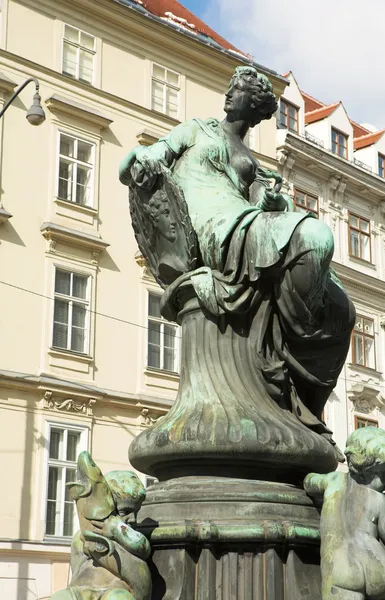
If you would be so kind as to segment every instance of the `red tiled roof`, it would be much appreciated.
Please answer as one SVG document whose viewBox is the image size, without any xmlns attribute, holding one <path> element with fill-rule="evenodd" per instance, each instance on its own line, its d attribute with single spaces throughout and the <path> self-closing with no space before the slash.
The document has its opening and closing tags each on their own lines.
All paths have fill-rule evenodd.
<svg viewBox="0 0 385 600">
<path fill-rule="evenodd" d="M 382 130 L 364 135 L 354 139 L 354 149 L 356 150 L 365 147 L 369 146 L 377 142 L 382 136 L 385 132 L 385 129 L 382 129 Z"/>
<path fill-rule="evenodd" d="M 312 111 L 305 113 L 305 124 L 309 124 L 323 119 L 330 115 L 340 104 L 340 102 L 338 102 L 327 106 L 323 106 Z"/>
<path fill-rule="evenodd" d="M 350 122 L 351 122 L 353 129 L 353 137 L 356 138 L 363 136 L 367 134 L 372 133 L 370 131 L 361 125 L 351 120 Z"/>
<path fill-rule="evenodd" d="M 181 22 L 176 19 L 170 18 L 174 23 L 184 26 L 189 30 L 204 34 L 211 38 L 224 48 L 243 53 L 217 33 L 191 12 L 176 0 L 141 0 L 140 5 L 156 16 L 164 18 L 168 17 L 167 13 L 171 13 L 177 18 L 186 20 L 188 22 L 186 23 Z M 194 25 L 192 27 L 188 25 Z"/>
<path fill-rule="evenodd" d="M 301 90 L 301 93 L 305 103 L 305 113 L 310 112 L 311 112 L 317 109 L 325 106 L 325 104 L 306 93 Z"/>
</svg>

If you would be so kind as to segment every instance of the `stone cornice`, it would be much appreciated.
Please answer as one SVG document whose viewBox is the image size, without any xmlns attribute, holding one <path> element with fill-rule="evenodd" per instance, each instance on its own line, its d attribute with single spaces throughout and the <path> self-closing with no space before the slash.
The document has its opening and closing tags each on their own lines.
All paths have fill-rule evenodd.
<svg viewBox="0 0 385 600">
<path fill-rule="evenodd" d="M 55 94 L 46 100 L 46 106 L 51 112 L 80 119 L 84 122 L 94 125 L 100 129 L 106 128 L 114 121 L 92 107 L 80 104 L 70 98 L 69 98 Z"/>
<path fill-rule="evenodd" d="M 51 222 L 46 222 L 41 225 L 40 230 L 43 236 L 49 241 L 65 243 L 93 251 L 94 252 L 99 252 L 107 248 L 110 245 L 104 241 L 99 237 L 78 230 L 74 230 Z"/>
<path fill-rule="evenodd" d="M 11 94 L 15 89 L 17 85 L 16 83 L 11 80 L 8 76 L 1 72 L 0 73 L 0 92 L 6 93 L 7 94 Z"/>
<path fill-rule="evenodd" d="M 340 278 L 343 284 L 368 294 L 372 299 L 374 295 L 378 300 L 380 306 L 384 307 L 385 293 L 385 281 L 376 278 L 368 275 L 360 271 L 355 270 L 342 264 L 333 262 L 332 265 Z"/>
<path fill-rule="evenodd" d="M 363 188 L 372 195 L 372 199 L 378 202 L 385 198 L 385 180 L 364 170 L 352 163 L 335 155 L 331 152 L 291 132 L 287 132 L 284 144 L 279 147 L 278 150 L 295 153 L 296 163 L 303 164 L 306 169 L 309 169 L 309 163 L 311 160 L 315 163 L 322 169 L 330 174 L 336 175 L 345 179 L 347 186 L 359 188 L 361 195 Z"/>
<path fill-rule="evenodd" d="M 103 403 L 112 404 L 126 410 L 135 408 L 140 413 L 143 408 L 148 408 L 152 413 L 157 412 L 165 413 L 172 406 L 173 402 L 172 398 L 154 397 L 143 394 L 132 394 L 101 388 L 96 385 L 80 383 L 73 381 L 64 380 L 47 374 L 35 375 L 10 371 L 0 370 L 0 387 L 5 388 L 38 393 L 44 396 L 48 390 L 57 398 L 71 398 L 77 402 L 81 403 L 91 399 L 96 401 L 98 406 Z"/>
</svg>

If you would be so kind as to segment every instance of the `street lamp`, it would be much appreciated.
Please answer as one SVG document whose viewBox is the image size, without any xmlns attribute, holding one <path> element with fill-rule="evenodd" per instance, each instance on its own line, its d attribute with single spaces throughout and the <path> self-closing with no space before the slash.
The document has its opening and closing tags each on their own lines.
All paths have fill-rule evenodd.
<svg viewBox="0 0 385 600">
<path fill-rule="evenodd" d="M 12 96 L 6 103 L 0 112 L 0 119 L 4 113 L 10 105 L 19 94 L 30 82 L 34 82 L 36 90 L 33 98 L 33 102 L 26 114 L 26 118 L 31 125 L 37 126 L 44 122 L 45 118 L 45 114 L 43 109 L 41 105 L 41 98 L 39 92 L 39 81 L 34 77 L 29 77 L 24 83 L 19 86 Z"/>
</svg>

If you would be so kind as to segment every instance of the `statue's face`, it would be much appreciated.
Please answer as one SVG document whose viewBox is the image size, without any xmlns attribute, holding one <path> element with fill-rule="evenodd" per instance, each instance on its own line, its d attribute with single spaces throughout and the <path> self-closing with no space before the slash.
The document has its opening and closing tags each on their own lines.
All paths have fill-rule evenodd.
<svg viewBox="0 0 385 600">
<path fill-rule="evenodd" d="M 238 119 L 251 120 L 252 113 L 255 108 L 253 104 L 252 94 L 248 85 L 243 78 L 237 77 L 230 82 L 229 88 L 225 96 L 225 101 L 224 110 L 229 115 L 233 115 Z"/>
<path fill-rule="evenodd" d="M 176 224 L 171 214 L 168 202 L 162 202 L 157 215 L 156 220 L 155 227 L 158 233 L 166 239 L 172 243 L 174 243 L 177 237 L 176 230 Z"/>
</svg>

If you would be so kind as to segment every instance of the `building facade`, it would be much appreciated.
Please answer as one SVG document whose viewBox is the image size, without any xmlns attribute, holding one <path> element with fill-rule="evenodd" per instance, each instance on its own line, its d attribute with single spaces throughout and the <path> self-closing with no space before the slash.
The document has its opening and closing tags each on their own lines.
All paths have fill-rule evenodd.
<svg viewBox="0 0 385 600">
<path fill-rule="evenodd" d="M 0 502 L 0 596 L 12 600 L 43 600 L 68 584 L 70 540 L 77 522 L 65 485 L 75 477 L 77 454 L 87 448 L 103 471 L 128 468 L 127 449 L 134 436 L 168 410 L 178 389 L 179 327 L 162 320 L 159 310 L 159 290 L 138 252 L 130 222 L 127 191 L 117 180 L 118 165 L 125 153 L 138 144 L 151 144 L 185 118 L 222 116 L 223 93 L 236 66 L 250 61 L 175 1 L 95 0 L 2 0 L 0 16 L 0 101 L 2 105 L 28 77 L 38 77 L 46 121 L 39 127 L 31 127 L 24 117 L 32 99 L 32 85 L 26 87 L 0 120 L 0 247 L 2 269 L 0 279 L 0 327 L 2 338 L 0 353 L 0 460 L 3 484 Z M 267 167 L 277 168 L 275 119 L 263 123 L 248 139 L 255 156 Z M 272 80 L 278 98 L 287 84 L 285 79 L 260 67 Z"/>
<path fill-rule="evenodd" d="M 385 142 L 385 130 L 375 131 L 373 127 L 359 125 L 349 118 L 341 101 L 327 106 L 301 90 L 293 74 L 287 74 L 290 83 L 281 99 L 277 119 L 277 155 L 295 210 L 308 210 L 327 223 L 333 231 L 335 242 L 335 251 L 332 265 L 356 307 L 357 319 L 347 360 L 336 387 L 325 407 L 324 416 L 327 423 L 334 432 L 337 444 L 343 449 L 347 435 L 358 427 L 369 425 L 385 427 L 385 379 L 385 188 L 384 170 Z"/>
</svg>

